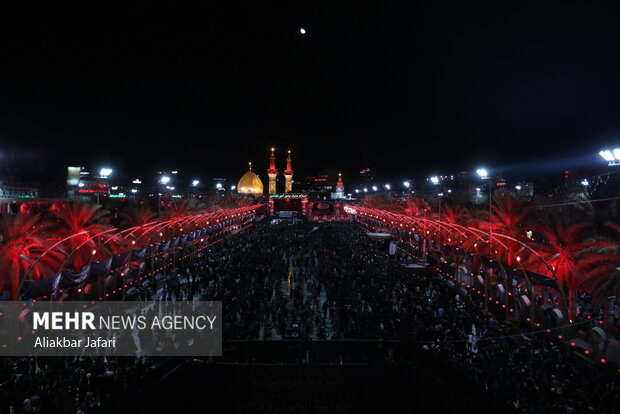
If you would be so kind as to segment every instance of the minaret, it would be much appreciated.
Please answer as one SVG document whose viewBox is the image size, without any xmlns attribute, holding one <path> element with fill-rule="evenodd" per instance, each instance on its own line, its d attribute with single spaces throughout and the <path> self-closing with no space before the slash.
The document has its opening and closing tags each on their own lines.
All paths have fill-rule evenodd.
<svg viewBox="0 0 620 414">
<path fill-rule="evenodd" d="M 341 173 L 339 173 L 338 175 L 339 177 L 336 186 L 336 198 L 339 199 L 344 198 L 344 185 L 342 179 Z"/>
<path fill-rule="evenodd" d="M 271 148 L 270 165 L 269 170 L 268 168 L 267 172 L 269 179 L 269 194 L 276 194 L 276 177 L 278 172 L 275 166 L 275 161 L 274 148 Z"/>
<path fill-rule="evenodd" d="M 291 156 L 291 152 L 292 151 L 288 150 L 287 164 L 287 168 L 284 172 L 285 178 L 285 193 L 289 193 L 292 192 L 292 182 L 293 172 L 291 164 L 292 162 Z"/>
</svg>

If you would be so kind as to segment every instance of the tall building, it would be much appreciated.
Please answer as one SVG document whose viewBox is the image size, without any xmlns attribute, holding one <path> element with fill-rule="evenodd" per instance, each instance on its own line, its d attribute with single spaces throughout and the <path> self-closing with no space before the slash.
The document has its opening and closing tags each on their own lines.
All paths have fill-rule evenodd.
<svg viewBox="0 0 620 414">
<path fill-rule="evenodd" d="M 278 171 L 275 166 L 275 159 L 274 148 L 271 148 L 270 165 L 269 170 L 268 168 L 267 172 L 269 179 L 269 194 L 275 194 L 277 193 L 276 186 L 276 176 L 277 178 Z"/>
<path fill-rule="evenodd" d="M 340 172 L 338 175 L 338 180 L 336 184 L 336 191 L 334 197 L 336 199 L 340 199 L 344 198 L 344 185 L 342 179 L 342 175 Z"/>
<path fill-rule="evenodd" d="M 287 164 L 287 168 L 284 172 L 285 178 L 285 193 L 289 193 L 292 192 L 292 179 L 293 175 L 292 164 L 291 152 L 292 151 L 288 150 Z"/>
</svg>

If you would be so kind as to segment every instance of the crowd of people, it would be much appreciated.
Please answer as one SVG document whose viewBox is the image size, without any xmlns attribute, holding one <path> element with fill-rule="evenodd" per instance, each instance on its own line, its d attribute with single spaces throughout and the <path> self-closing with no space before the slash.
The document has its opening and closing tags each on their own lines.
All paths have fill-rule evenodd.
<svg viewBox="0 0 620 414">
<path fill-rule="evenodd" d="M 156 374 L 165 361 L 161 359 L 137 358 L 73 357 L 42 357 L 38 358 L 4 358 L 0 364 L 0 413 L 75 413 L 82 414 L 100 411 L 104 406 L 109 405 L 129 391 L 133 391 Z"/>
<path fill-rule="evenodd" d="M 223 302 L 223 336 L 225 343 L 293 339 L 301 342 L 362 340 L 406 343 L 455 370 L 494 398 L 508 403 L 519 413 L 611 413 L 620 408 L 618 380 L 610 368 L 591 363 L 572 352 L 553 334 L 545 332 L 533 333 L 505 318 L 505 312 L 489 311 L 482 302 L 439 273 L 428 268 L 411 266 L 415 260 L 401 252 L 390 254 L 388 241 L 372 239 L 354 223 L 276 225 L 260 223 L 177 263 L 165 277 L 136 291 L 134 300 L 214 300 Z M 142 381 L 167 362 L 162 358 L 105 359 L 100 358 L 36 359 L 4 359 L 0 373 L 0 412 L 39 412 L 91 412 Z M 338 356 L 307 352 L 301 357 L 304 363 L 328 362 L 337 363 L 374 361 L 367 355 L 360 357 L 342 347 Z M 407 356 L 400 347 L 384 347 L 382 362 L 406 362 Z M 252 356 L 227 354 L 222 357 L 210 357 L 210 361 L 253 362 Z M 274 352 L 269 362 L 292 362 Z"/>
</svg>

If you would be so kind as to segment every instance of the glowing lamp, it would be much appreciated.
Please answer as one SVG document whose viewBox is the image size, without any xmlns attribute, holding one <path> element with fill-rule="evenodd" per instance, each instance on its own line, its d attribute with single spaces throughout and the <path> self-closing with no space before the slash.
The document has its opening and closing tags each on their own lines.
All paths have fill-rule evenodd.
<svg viewBox="0 0 620 414">
<path fill-rule="evenodd" d="M 615 166 L 620 165 L 620 148 L 616 148 L 612 150 L 603 150 L 599 152 L 599 155 L 606 161 L 607 161 L 609 166 Z"/>
<path fill-rule="evenodd" d="M 109 168 L 102 168 L 100 171 L 100 176 L 106 178 L 113 172 L 113 170 Z"/>
<path fill-rule="evenodd" d="M 488 178 L 488 171 L 484 168 L 479 168 L 481 169 L 477 169 L 476 172 L 479 176 L 479 177 L 483 179 Z"/>
</svg>

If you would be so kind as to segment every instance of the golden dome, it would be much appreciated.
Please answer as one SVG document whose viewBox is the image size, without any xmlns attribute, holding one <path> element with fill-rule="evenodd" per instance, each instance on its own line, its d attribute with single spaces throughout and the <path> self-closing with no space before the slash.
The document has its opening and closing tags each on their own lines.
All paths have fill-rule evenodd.
<svg viewBox="0 0 620 414">
<path fill-rule="evenodd" d="M 252 171 L 250 162 L 250 167 L 249 171 L 244 174 L 239 181 L 237 185 L 237 189 L 238 193 L 245 194 L 250 194 L 258 196 L 263 195 L 263 184 L 259 177 Z"/>
</svg>

